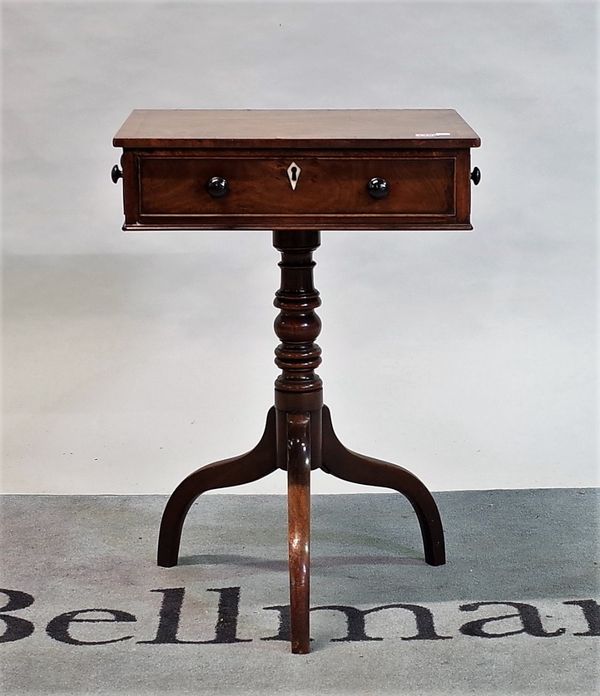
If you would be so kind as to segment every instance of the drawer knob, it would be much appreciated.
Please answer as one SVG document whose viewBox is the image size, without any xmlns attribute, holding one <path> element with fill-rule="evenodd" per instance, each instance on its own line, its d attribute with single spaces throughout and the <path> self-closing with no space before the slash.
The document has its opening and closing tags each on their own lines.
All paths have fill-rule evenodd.
<svg viewBox="0 0 600 696">
<path fill-rule="evenodd" d="M 367 188 L 369 195 L 376 199 L 380 199 L 386 197 L 389 193 L 390 187 L 388 183 L 384 178 L 378 177 L 374 177 L 367 183 Z"/>
<path fill-rule="evenodd" d="M 216 176 L 209 179 L 206 185 L 207 190 L 210 195 L 215 198 L 220 198 L 226 195 L 229 190 L 229 186 L 227 180 L 222 177 Z"/>
<path fill-rule="evenodd" d="M 475 166 L 470 175 L 470 178 L 474 184 L 474 185 L 478 185 L 480 183 L 481 179 L 481 173 L 479 168 Z"/>
<path fill-rule="evenodd" d="M 111 171 L 111 177 L 112 181 L 116 184 L 117 183 L 119 179 L 123 178 L 123 173 L 121 169 L 120 169 L 118 165 L 114 165 Z"/>
</svg>

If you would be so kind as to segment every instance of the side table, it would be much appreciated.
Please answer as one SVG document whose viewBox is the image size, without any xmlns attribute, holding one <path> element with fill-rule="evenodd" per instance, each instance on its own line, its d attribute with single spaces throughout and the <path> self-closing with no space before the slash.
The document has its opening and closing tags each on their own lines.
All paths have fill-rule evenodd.
<svg viewBox="0 0 600 696">
<path fill-rule="evenodd" d="M 394 489 L 408 498 L 419 520 L 427 564 L 445 564 L 444 534 L 438 508 L 429 490 L 415 475 L 402 467 L 351 452 L 340 443 L 333 429 L 329 409 L 323 405 L 323 383 L 315 371 L 321 362 L 321 350 L 315 342 L 322 326 L 315 310 L 321 303 L 313 282 L 313 253 L 320 244 L 320 230 L 470 230 L 470 182 L 479 183 L 479 169 L 470 170 L 470 148 L 480 146 L 479 137 L 454 110 L 405 110 L 134 110 L 114 137 L 113 145 L 122 148 L 121 166 L 112 167 L 113 182 L 123 179 L 124 231 L 182 230 L 272 229 L 274 246 L 281 254 L 281 284 L 275 295 L 275 333 L 281 342 L 275 350 L 275 362 L 282 372 L 275 382 L 274 406 L 269 410 L 262 439 L 249 453 L 203 466 L 184 479 L 170 496 L 161 521 L 158 545 L 158 565 L 166 567 L 177 565 L 183 523 L 192 503 L 205 491 L 256 481 L 279 468 L 288 471 L 288 532 L 292 653 L 310 652 L 309 621 L 310 543 L 310 471 L 317 468 L 346 481 Z"/>
</svg>

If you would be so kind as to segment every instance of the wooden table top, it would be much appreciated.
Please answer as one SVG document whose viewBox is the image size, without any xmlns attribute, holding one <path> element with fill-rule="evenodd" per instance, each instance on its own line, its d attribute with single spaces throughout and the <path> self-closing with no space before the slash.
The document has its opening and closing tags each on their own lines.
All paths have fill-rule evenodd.
<svg viewBox="0 0 600 696">
<path fill-rule="evenodd" d="M 454 109 L 353 109 L 349 110 L 133 110 L 113 139 L 113 146 L 127 148 L 214 148 L 218 147 L 363 148 L 458 148 L 479 147 L 480 138 Z"/>
</svg>

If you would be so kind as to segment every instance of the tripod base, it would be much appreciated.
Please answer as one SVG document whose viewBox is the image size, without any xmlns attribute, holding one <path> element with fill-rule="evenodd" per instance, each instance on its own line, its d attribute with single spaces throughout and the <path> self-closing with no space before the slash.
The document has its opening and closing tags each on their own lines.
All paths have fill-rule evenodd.
<svg viewBox="0 0 600 696">
<path fill-rule="evenodd" d="M 310 470 L 317 467 L 338 478 L 351 482 L 393 489 L 404 495 L 410 502 L 418 518 L 423 540 L 426 562 L 433 566 L 445 564 L 444 534 L 438 508 L 429 490 L 415 475 L 402 467 L 355 453 L 343 447 L 333 430 L 329 409 L 324 405 L 321 410 L 302 413 L 276 411 L 274 407 L 269 410 L 264 433 L 256 447 L 246 454 L 210 464 L 195 471 L 182 481 L 170 497 L 163 514 L 160 528 L 158 548 L 158 566 L 171 567 L 177 565 L 183 523 L 190 507 L 201 494 L 209 490 L 235 486 L 260 479 L 280 467 L 288 472 L 288 531 L 292 652 L 302 654 L 310 651 L 309 618 L 310 574 Z M 315 442 L 315 432 L 322 435 L 321 442 Z M 285 457 L 281 456 L 284 443 Z"/>
<path fill-rule="evenodd" d="M 281 341 L 275 350 L 275 363 L 282 371 L 275 383 L 275 406 L 269 410 L 264 434 L 256 447 L 246 454 L 211 464 L 192 473 L 175 489 L 167 504 L 161 522 L 158 549 L 158 565 L 169 567 L 177 564 L 182 528 L 187 512 L 196 498 L 207 490 L 235 486 L 257 480 L 278 468 L 288 471 L 288 532 L 292 653 L 308 653 L 310 648 L 309 623 L 310 547 L 310 471 L 317 468 L 346 481 L 394 489 L 406 496 L 415 510 L 421 528 L 427 564 L 438 565 L 445 563 L 444 536 L 438 509 L 429 491 L 417 477 L 401 467 L 354 453 L 343 446 L 334 433 L 328 408 L 323 405 L 323 389 L 321 380 L 315 372 L 321 362 L 321 348 L 314 342 L 321 330 L 321 322 L 314 310 L 320 305 L 320 296 L 313 283 L 313 253 L 320 243 L 319 230 L 284 229 L 273 231 L 273 244 L 281 254 L 281 285 L 275 296 L 274 304 L 280 311 L 275 321 L 275 332 Z"/>
</svg>

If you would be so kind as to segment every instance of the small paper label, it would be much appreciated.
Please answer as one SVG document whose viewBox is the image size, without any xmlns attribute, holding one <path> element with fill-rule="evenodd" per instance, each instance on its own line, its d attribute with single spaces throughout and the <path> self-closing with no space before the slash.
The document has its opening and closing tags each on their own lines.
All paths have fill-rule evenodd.
<svg viewBox="0 0 600 696">
<path fill-rule="evenodd" d="M 449 136 L 452 134 L 448 132 L 436 132 L 434 133 L 417 133 L 416 132 L 415 137 L 432 137 L 445 136 Z"/>
</svg>

